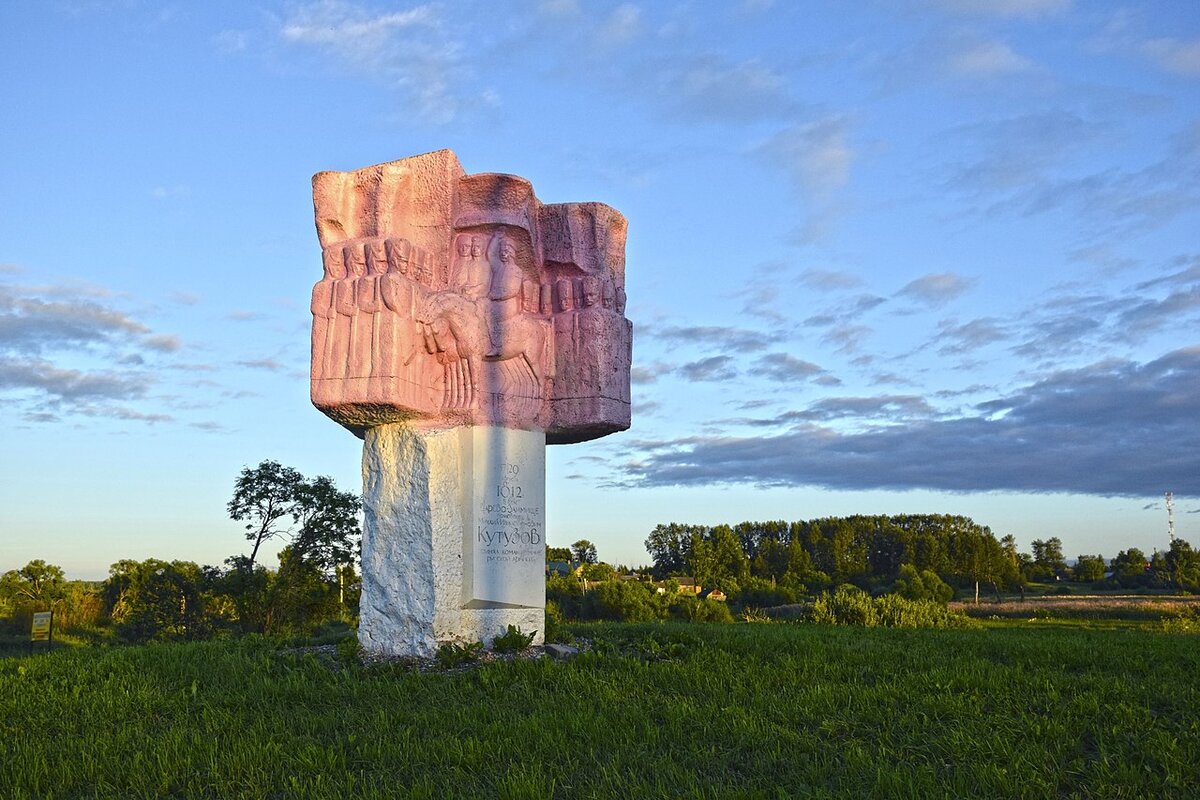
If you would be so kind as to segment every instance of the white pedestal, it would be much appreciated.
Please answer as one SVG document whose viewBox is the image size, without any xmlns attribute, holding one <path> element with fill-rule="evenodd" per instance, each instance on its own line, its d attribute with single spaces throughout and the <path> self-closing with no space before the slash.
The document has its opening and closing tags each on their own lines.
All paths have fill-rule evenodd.
<svg viewBox="0 0 1200 800">
<path fill-rule="evenodd" d="M 364 496 L 363 583 L 358 637 L 365 651 L 389 655 L 428 657 L 444 642 L 490 641 L 512 624 L 526 633 L 538 632 L 534 643 L 543 642 L 545 538 L 545 433 L 480 426 L 427 431 L 400 423 L 369 428 L 365 437 L 363 455 Z"/>
</svg>

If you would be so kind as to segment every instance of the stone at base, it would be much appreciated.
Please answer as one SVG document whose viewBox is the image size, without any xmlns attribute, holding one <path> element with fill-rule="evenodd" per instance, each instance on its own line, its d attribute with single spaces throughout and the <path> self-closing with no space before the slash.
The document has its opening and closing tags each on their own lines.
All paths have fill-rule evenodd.
<svg viewBox="0 0 1200 800">
<path fill-rule="evenodd" d="M 565 660 L 576 656 L 580 653 L 579 649 L 569 645 L 559 644 L 547 644 L 544 651 L 553 658 L 560 660 Z"/>
<path fill-rule="evenodd" d="M 359 638 L 365 652 L 391 656 L 432 657 L 441 643 L 483 641 L 487 646 L 511 624 L 528 633 L 537 632 L 532 644 L 544 642 L 544 460 L 528 460 L 531 452 L 544 459 L 544 433 L 480 427 L 426 430 L 399 423 L 372 427 L 366 432 L 363 451 L 364 505 L 363 567 Z M 512 503 L 488 510 L 490 494 L 511 494 L 513 486 L 521 490 L 520 519 L 508 519 Z M 502 473 L 516 467 L 520 479 L 505 481 Z M 491 554 L 494 561 L 480 564 Z M 529 558 L 537 550 L 536 564 Z"/>
</svg>

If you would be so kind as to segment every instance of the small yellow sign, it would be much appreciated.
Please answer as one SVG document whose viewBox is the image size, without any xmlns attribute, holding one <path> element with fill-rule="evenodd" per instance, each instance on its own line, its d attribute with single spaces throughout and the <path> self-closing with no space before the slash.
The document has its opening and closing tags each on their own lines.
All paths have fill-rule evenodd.
<svg viewBox="0 0 1200 800">
<path fill-rule="evenodd" d="M 49 641 L 50 639 L 53 611 L 35 612 L 33 615 L 31 637 L 31 641 Z"/>
</svg>

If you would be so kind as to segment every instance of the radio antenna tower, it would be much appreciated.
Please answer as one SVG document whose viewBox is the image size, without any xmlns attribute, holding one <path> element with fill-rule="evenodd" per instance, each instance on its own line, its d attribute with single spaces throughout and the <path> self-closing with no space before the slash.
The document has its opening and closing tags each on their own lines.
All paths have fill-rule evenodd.
<svg viewBox="0 0 1200 800">
<path fill-rule="evenodd" d="M 1174 543 L 1175 537 L 1175 526 L 1173 510 L 1173 493 L 1169 491 L 1165 493 L 1167 514 L 1168 518 L 1168 528 L 1169 540 Z"/>
</svg>

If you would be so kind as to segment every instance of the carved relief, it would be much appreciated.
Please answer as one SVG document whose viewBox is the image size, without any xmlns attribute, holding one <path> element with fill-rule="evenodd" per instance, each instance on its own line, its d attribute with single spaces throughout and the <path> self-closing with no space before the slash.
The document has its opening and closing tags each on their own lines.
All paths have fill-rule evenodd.
<svg viewBox="0 0 1200 800">
<path fill-rule="evenodd" d="M 319 409 L 358 433 L 376 423 L 423 419 L 435 424 L 490 424 L 546 430 L 549 443 L 583 440 L 628 427 L 629 323 L 622 318 L 624 218 L 603 204 L 540 205 L 526 180 L 506 175 L 465 175 L 448 150 L 352 173 L 322 173 L 314 178 L 314 199 L 323 247 L 324 275 L 313 291 L 312 395 Z"/>
</svg>

